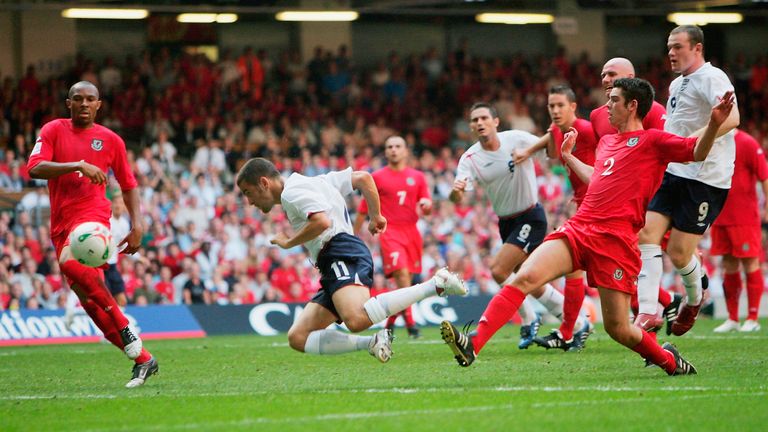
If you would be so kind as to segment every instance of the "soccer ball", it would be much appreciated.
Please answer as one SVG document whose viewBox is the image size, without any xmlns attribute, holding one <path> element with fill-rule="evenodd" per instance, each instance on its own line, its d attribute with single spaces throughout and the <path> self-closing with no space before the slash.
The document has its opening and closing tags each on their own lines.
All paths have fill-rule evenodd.
<svg viewBox="0 0 768 432">
<path fill-rule="evenodd" d="M 91 267 L 99 267 L 106 263 L 115 248 L 110 230 L 105 225 L 95 222 L 88 222 L 78 225 L 70 234 L 70 249 L 73 256 L 79 263 Z"/>
</svg>

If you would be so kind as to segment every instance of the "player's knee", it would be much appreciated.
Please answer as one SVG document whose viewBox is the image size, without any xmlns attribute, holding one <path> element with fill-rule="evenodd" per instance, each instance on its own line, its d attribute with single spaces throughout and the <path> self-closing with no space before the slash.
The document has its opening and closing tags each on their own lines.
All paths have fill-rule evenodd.
<svg viewBox="0 0 768 432">
<path fill-rule="evenodd" d="M 670 247 L 673 245 L 670 245 L 667 250 L 670 260 L 675 267 L 676 268 L 682 268 L 688 265 L 691 260 L 692 255 L 679 247 Z"/>
<path fill-rule="evenodd" d="M 293 349 L 300 352 L 304 352 L 304 348 L 306 344 L 307 336 L 308 336 L 306 332 L 292 328 L 288 332 L 288 338 L 289 346 Z"/>
<path fill-rule="evenodd" d="M 540 282 L 541 277 L 539 273 L 536 269 L 528 268 L 521 268 L 512 282 L 513 286 L 526 293 L 530 293 L 541 286 L 544 282 Z"/>
<path fill-rule="evenodd" d="M 359 314 L 354 316 L 345 318 L 344 323 L 351 332 L 355 333 L 363 331 L 369 328 L 372 324 L 370 319 L 364 314 Z"/>
<path fill-rule="evenodd" d="M 508 278 L 509 272 L 500 265 L 494 265 L 490 268 L 492 276 L 496 282 L 500 284 Z"/>
</svg>

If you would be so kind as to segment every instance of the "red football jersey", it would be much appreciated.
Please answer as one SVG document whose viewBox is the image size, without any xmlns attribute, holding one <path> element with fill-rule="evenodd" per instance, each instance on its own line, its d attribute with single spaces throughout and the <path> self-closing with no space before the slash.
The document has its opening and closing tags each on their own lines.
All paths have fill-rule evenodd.
<svg viewBox="0 0 768 432">
<path fill-rule="evenodd" d="M 597 137 L 594 135 L 591 123 L 583 119 L 576 119 L 573 127 L 577 130 L 578 134 L 575 147 L 573 148 L 572 153 L 577 159 L 590 166 L 594 166 L 596 148 L 598 141 Z M 582 181 L 568 168 L 568 176 L 574 192 L 574 200 L 578 205 L 582 202 L 587 190 L 588 185 Z M 556 125 L 552 124 L 549 129 L 554 142 L 558 158 L 565 164 L 562 159 L 561 150 L 564 134 Z"/>
<path fill-rule="evenodd" d="M 643 227 L 648 203 L 662 181 L 663 175 L 669 162 L 684 162 L 693 160 L 693 151 L 697 138 L 684 138 L 660 130 L 652 129 L 603 136 L 598 145 L 594 169 L 586 196 L 573 219 L 589 223 L 598 223 L 620 227 L 630 227 L 636 233 Z"/>
<path fill-rule="evenodd" d="M 590 119 L 594 132 L 598 139 L 606 135 L 617 133 L 617 129 L 610 124 L 607 104 L 594 109 L 590 114 Z M 666 111 L 664 106 L 654 101 L 649 112 L 643 120 L 643 126 L 645 130 L 652 129 L 664 130 L 664 126 L 666 118 Z"/>
<path fill-rule="evenodd" d="M 387 166 L 376 171 L 372 174 L 379 194 L 382 215 L 386 218 L 389 225 L 406 224 L 416 224 L 419 218 L 417 210 L 419 200 L 423 198 L 430 198 L 426 180 L 423 173 L 412 168 L 408 167 L 401 171 L 396 171 Z M 363 214 L 368 214 L 367 202 L 363 199 L 358 210 Z"/>
<path fill-rule="evenodd" d="M 56 119 L 44 125 L 32 151 L 27 165 L 30 170 L 43 161 L 48 161 L 64 163 L 84 160 L 98 167 L 106 173 L 111 168 L 123 191 L 134 189 L 138 184 L 128 164 L 124 142 L 116 133 L 96 123 L 92 128 L 85 129 L 75 128 L 70 119 Z M 108 226 L 111 213 L 111 203 L 106 196 L 106 184 L 98 185 L 93 184 L 79 172 L 75 172 L 48 179 L 48 185 L 50 193 L 51 215 L 51 233 L 53 237 L 67 232 L 79 223 L 89 221 L 100 222 Z"/>
<path fill-rule="evenodd" d="M 713 225 L 761 225 L 758 205 L 758 199 L 756 189 L 756 182 L 761 182 L 768 178 L 768 167 L 763 150 L 754 138 L 742 130 L 737 130 L 735 137 L 736 152 L 734 173 L 732 179 L 732 185 L 723 208 Z"/>
</svg>

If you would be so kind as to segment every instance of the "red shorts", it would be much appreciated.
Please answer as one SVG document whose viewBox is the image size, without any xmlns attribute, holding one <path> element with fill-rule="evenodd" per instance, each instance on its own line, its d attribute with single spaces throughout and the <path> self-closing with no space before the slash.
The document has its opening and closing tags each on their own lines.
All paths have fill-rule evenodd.
<svg viewBox="0 0 768 432">
<path fill-rule="evenodd" d="M 412 274 L 420 274 L 422 266 L 421 264 L 423 249 L 423 242 L 420 234 L 415 225 L 389 225 L 384 233 L 380 235 L 380 244 L 383 266 L 384 264 L 384 274 L 388 277 L 395 271 L 401 269 L 406 269 Z"/>
<path fill-rule="evenodd" d="M 569 220 L 556 231 L 548 235 L 545 241 L 556 239 L 564 239 L 570 248 L 574 270 L 580 269 L 586 271 L 588 286 L 605 288 L 633 294 L 637 291 L 637 278 L 641 268 L 641 262 L 637 242 L 637 234 L 626 229 L 610 228 L 593 224 L 586 224 Z"/>
<path fill-rule="evenodd" d="M 761 227 L 758 225 L 730 225 L 726 226 L 718 225 L 711 226 L 711 235 L 712 243 L 710 251 L 710 255 L 730 255 L 737 258 L 750 258 L 762 256 L 762 248 L 761 244 L 762 238 Z"/>
</svg>

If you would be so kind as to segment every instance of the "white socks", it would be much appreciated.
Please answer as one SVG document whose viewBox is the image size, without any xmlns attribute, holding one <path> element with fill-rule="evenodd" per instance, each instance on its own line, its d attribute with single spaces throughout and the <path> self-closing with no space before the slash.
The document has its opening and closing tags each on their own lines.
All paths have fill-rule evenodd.
<svg viewBox="0 0 768 432">
<path fill-rule="evenodd" d="M 304 352 L 309 354 L 324 355 L 331 355 L 363 350 L 367 350 L 370 342 L 373 336 L 361 336 L 330 329 L 312 331 L 308 336 L 304 348 Z"/>
<path fill-rule="evenodd" d="M 695 306 L 700 304 L 703 296 L 703 291 L 701 283 L 701 267 L 696 256 L 695 255 L 691 257 L 691 261 L 684 267 L 676 270 L 681 277 L 683 283 L 687 294 L 687 298 L 686 302 L 688 305 Z"/>
<path fill-rule="evenodd" d="M 559 319 L 562 319 L 564 299 L 563 294 L 548 283 L 544 287 L 545 291 L 546 292 L 536 299 L 554 316 Z"/>
<path fill-rule="evenodd" d="M 521 325 L 529 325 L 535 321 L 537 314 L 527 295 L 525 299 L 519 308 L 518 312 L 521 318 Z"/>
<path fill-rule="evenodd" d="M 402 288 L 384 293 L 368 300 L 363 305 L 371 321 L 375 324 L 396 313 L 400 312 L 409 306 L 423 299 L 436 295 L 436 288 L 434 280 L 431 279 L 423 283 L 414 285 L 410 287 Z"/>
<path fill-rule="evenodd" d="M 654 315 L 657 313 L 658 301 L 658 292 L 663 270 L 662 251 L 660 245 L 652 244 L 640 244 L 639 247 L 642 263 L 642 268 L 638 278 L 638 286 L 637 291 L 639 307 L 638 313 Z"/>
</svg>

